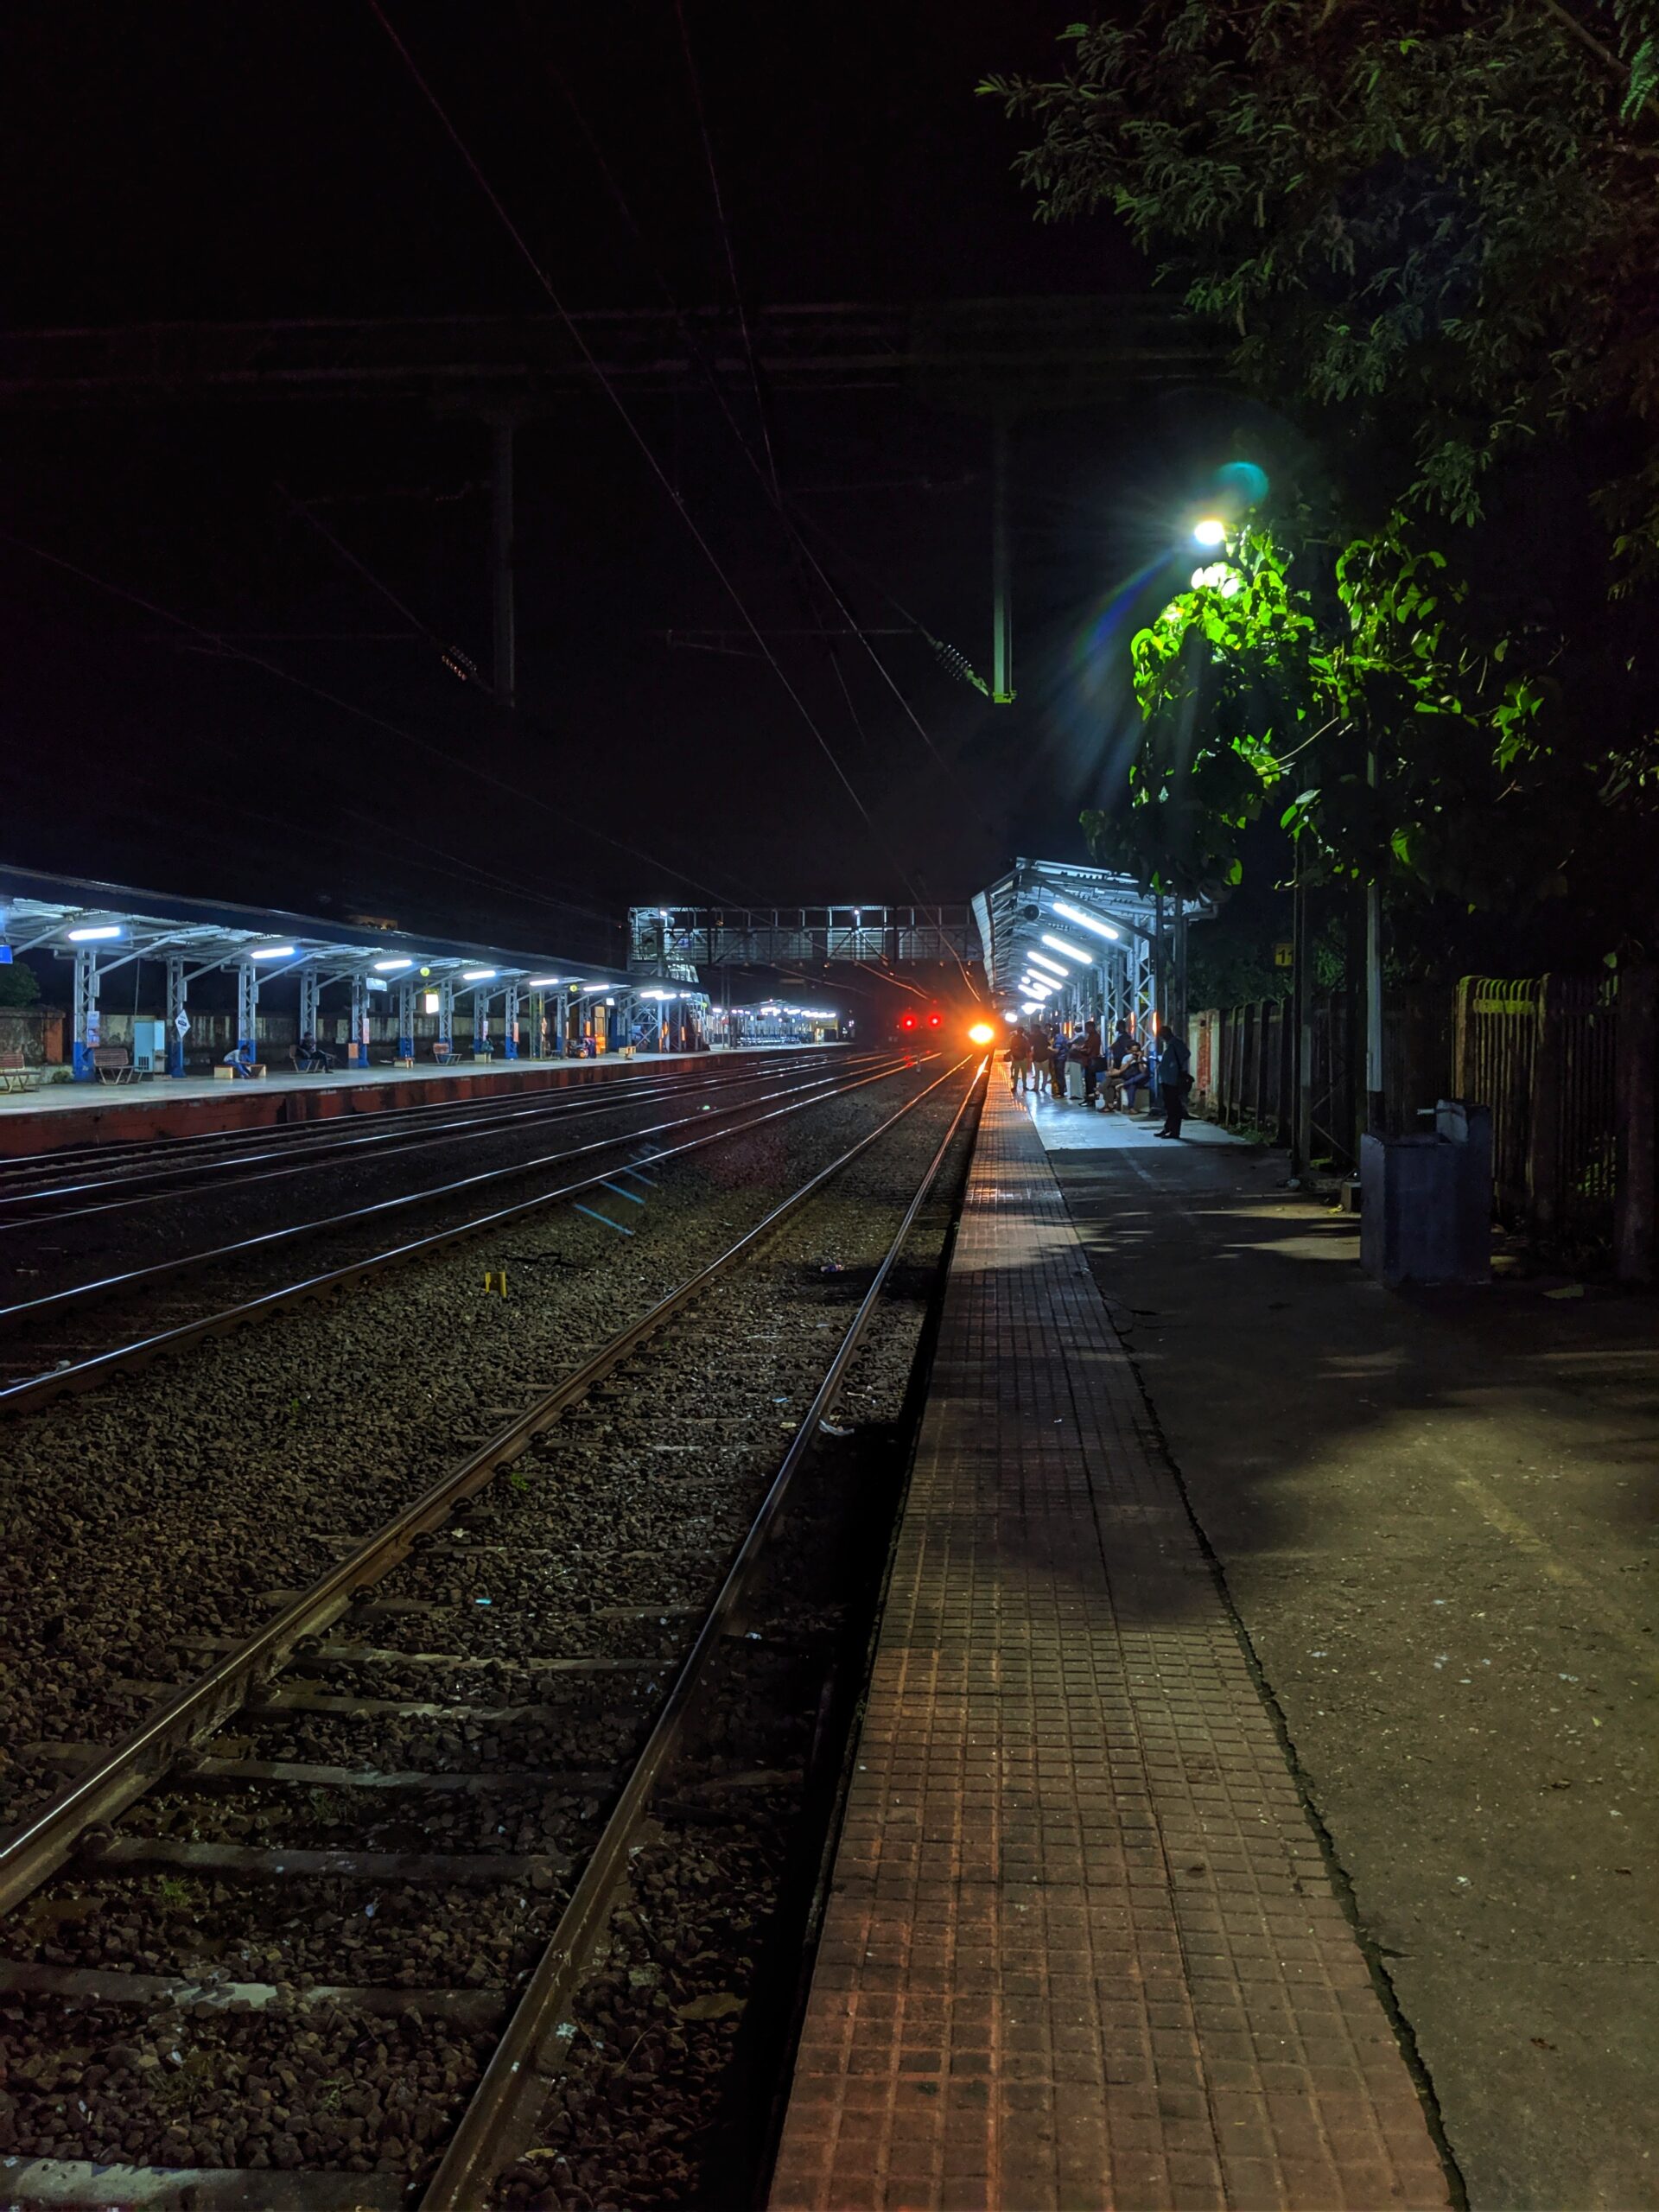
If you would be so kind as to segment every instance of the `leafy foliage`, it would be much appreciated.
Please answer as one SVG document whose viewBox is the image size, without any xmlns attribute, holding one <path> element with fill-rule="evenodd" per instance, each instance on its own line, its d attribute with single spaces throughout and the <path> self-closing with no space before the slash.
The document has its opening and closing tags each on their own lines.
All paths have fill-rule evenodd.
<svg viewBox="0 0 1659 2212">
<path fill-rule="evenodd" d="M 993 78 L 985 86 L 1036 132 L 1015 164 L 1048 219 L 1111 210 L 1196 315 L 1229 334 L 1233 374 L 1305 440 L 1318 463 L 1242 541 L 1232 562 L 1176 596 L 1135 643 L 1135 683 L 1147 726 L 1127 808 L 1084 817 L 1098 855 L 1173 889 L 1236 880 L 1243 828 L 1272 805 L 1318 873 L 1394 879 L 1474 906 L 1570 899 L 1605 930 L 1659 929 L 1659 0 L 1158 0 L 1119 20 L 1071 25 L 1067 71 L 1051 81 Z"/>
</svg>

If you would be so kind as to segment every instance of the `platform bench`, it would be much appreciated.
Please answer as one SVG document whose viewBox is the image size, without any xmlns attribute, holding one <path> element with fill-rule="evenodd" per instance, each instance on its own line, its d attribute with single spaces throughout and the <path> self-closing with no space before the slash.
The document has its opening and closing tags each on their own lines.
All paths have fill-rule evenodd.
<svg viewBox="0 0 1659 2212">
<path fill-rule="evenodd" d="M 133 1064 L 131 1053 L 126 1046 L 96 1045 L 91 1047 L 91 1059 L 96 1081 L 119 1084 L 140 1081 L 140 1071 Z"/>
<path fill-rule="evenodd" d="M 245 1079 L 263 1080 L 268 1076 L 266 1064 L 257 1063 L 250 1065 L 244 1074 L 230 1066 L 220 1063 L 215 1065 L 213 1071 L 214 1079 L 231 1082 Z"/>
<path fill-rule="evenodd" d="M 20 1051 L 0 1052 L 0 1090 L 30 1091 L 39 1087 L 41 1078 L 40 1071 L 29 1065 Z"/>
</svg>

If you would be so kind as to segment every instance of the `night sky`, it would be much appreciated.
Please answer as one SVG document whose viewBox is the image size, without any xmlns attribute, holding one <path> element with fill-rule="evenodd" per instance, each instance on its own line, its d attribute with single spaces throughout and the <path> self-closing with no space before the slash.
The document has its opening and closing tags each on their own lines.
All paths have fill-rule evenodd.
<svg viewBox="0 0 1659 2212">
<path fill-rule="evenodd" d="M 1076 814 L 1116 787 L 1135 734 L 1123 667 L 1130 607 L 1117 594 L 1227 442 L 1228 406 L 1215 395 L 1168 391 L 1014 428 L 1015 705 L 994 709 L 909 634 L 876 641 L 933 744 L 929 750 L 853 642 L 780 638 L 775 649 L 874 822 L 863 820 L 764 661 L 668 646 L 664 632 L 738 620 L 673 506 L 601 398 L 564 401 L 518 435 L 520 710 L 515 723 L 444 670 L 434 638 L 489 666 L 487 434 L 474 417 L 405 400 L 5 413 L 0 529 L 152 604 L 155 613 L 3 544 L 6 829 L 0 857 L 34 866 L 510 943 L 605 949 L 602 923 L 637 899 L 963 899 L 1021 851 L 1084 859 Z M 54 0 L 9 10 L 1 151 L 11 217 L 0 311 L 11 328 L 177 321 L 548 311 L 548 302 L 363 0 L 115 8 Z M 1046 67 L 1068 10 L 955 0 L 793 5 L 687 0 L 686 16 L 741 287 L 749 304 L 1135 291 L 1147 280 L 1110 223 L 1041 228 L 1009 173 L 1014 131 L 973 86 L 988 69 Z M 385 3 L 388 15 L 569 307 L 723 302 L 729 283 L 673 0 L 575 9 Z M 776 396 L 768 416 L 781 480 L 838 589 L 867 626 L 923 625 L 989 673 L 988 424 L 893 392 Z M 764 629 L 824 620 L 711 396 L 630 401 L 643 434 Z M 217 652 L 226 637 L 360 714 Z M 729 397 L 752 432 L 753 395 Z"/>
</svg>

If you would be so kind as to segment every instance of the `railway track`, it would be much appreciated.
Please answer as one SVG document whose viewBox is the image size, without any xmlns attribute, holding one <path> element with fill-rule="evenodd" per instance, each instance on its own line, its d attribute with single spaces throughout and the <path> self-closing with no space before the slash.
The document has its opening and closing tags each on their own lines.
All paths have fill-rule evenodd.
<svg viewBox="0 0 1659 2212">
<path fill-rule="evenodd" d="M 784 1115 L 874 1083 L 909 1064 L 909 1056 L 889 1053 L 826 1066 L 820 1059 L 798 1070 L 766 1071 L 717 1085 L 715 1098 L 703 1096 L 704 1084 L 649 1097 L 626 1126 L 415 1188 L 226 1241 L 213 1241 L 143 1266 L 119 1268 L 0 1306 L 0 1413 L 29 1411 L 161 1356 L 442 1251 L 552 1205 L 571 1203 Z M 291 1248 L 321 1242 L 325 1247 L 302 1274 L 293 1274 Z M 501 1204 L 510 1186 L 534 1179 L 543 1187 Z M 410 1233 L 421 1211 L 438 1217 L 423 1233 Z"/>
<path fill-rule="evenodd" d="M 0 1237 L 197 1194 L 218 1195 L 334 1166 L 378 1163 L 411 1153 L 645 1107 L 677 1096 L 715 1096 L 800 1067 L 824 1067 L 828 1056 L 819 1051 L 700 1068 L 694 1073 L 665 1077 L 650 1070 L 583 1084 L 562 1084 L 489 1098 L 445 1102 L 272 1125 L 269 1128 L 72 1147 L 0 1161 Z M 870 1062 L 865 1055 L 849 1055 L 846 1064 Z"/>
<path fill-rule="evenodd" d="M 276 1610 L 250 1634 L 200 1639 L 205 1669 L 111 1750 L 60 1746 L 76 1778 L 0 1849 L 0 1904 L 11 1935 L 0 1976 L 14 2101 L 0 2122 L 31 2146 L 0 2159 L 0 2202 L 327 2212 L 336 2206 L 476 2208 L 520 2150 L 569 2043 L 575 1996 L 696 1697 L 734 1630 L 796 1478 L 830 1421 L 906 1245 L 980 1093 L 959 1066 L 935 1077 L 550 1386 L 302 1592 L 266 1593 Z M 852 1262 L 815 1263 L 828 1237 Z"/>
</svg>

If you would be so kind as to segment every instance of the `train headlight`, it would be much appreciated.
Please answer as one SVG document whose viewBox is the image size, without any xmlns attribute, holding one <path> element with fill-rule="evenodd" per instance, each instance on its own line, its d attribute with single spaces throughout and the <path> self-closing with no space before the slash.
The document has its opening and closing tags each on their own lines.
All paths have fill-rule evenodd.
<svg viewBox="0 0 1659 2212">
<path fill-rule="evenodd" d="M 970 1043 L 982 1046 L 991 1044 L 995 1039 L 996 1032 L 990 1024 L 982 1021 L 973 1025 L 968 1033 Z"/>
</svg>

